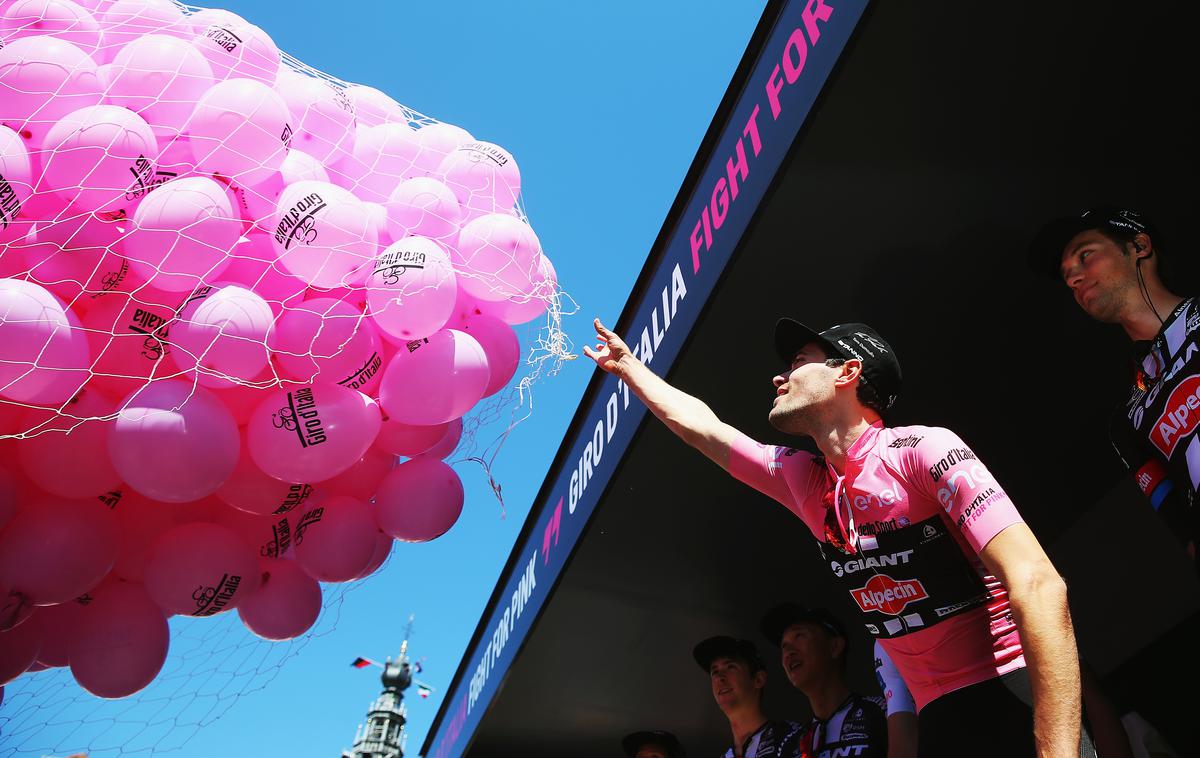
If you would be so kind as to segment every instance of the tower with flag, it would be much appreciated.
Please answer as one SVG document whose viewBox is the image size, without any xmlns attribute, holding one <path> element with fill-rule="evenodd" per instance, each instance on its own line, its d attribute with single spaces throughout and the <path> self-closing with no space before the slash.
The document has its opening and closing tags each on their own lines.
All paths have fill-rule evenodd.
<svg viewBox="0 0 1200 758">
<path fill-rule="evenodd" d="M 420 697 L 427 698 L 431 693 L 433 688 L 413 678 L 413 673 L 420 673 L 422 669 L 420 662 L 411 662 L 407 653 L 414 618 L 410 617 L 398 657 L 394 660 L 386 658 L 384 663 L 361 657 L 356 658 L 351 665 L 358 669 L 373 666 L 382 668 L 381 679 L 384 689 L 368 710 L 366 723 L 358 726 L 352 748 L 342 752 L 342 758 L 402 758 L 406 739 L 404 727 L 408 719 L 402 693 L 416 683 Z"/>
</svg>

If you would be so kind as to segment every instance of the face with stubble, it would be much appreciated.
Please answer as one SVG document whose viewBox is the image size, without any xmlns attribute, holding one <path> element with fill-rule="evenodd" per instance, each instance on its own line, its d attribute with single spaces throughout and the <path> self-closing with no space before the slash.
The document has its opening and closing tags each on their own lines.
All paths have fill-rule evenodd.
<svg viewBox="0 0 1200 758">
<path fill-rule="evenodd" d="M 1137 275 L 1137 258 L 1115 241 L 1098 230 L 1087 230 L 1076 235 L 1064 248 L 1061 267 L 1062 278 L 1072 292 L 1074 299 L 1089 316 L 1104 323 L 1119 323 L 1123 314 L 1140 302 Z"/>
<path fill-rule="evenodd" d="M 826 366 L 827 355 L 817 343 L 810 343 L 797 351 L 788 369 L 776 375 L 772 381 L 777 391 L 767 420 L 779 431 L 796 435 L 810 434 L 820 409 L 832 401 L 835 395 L 835 381 L 843 369 Z"/>
</svg>

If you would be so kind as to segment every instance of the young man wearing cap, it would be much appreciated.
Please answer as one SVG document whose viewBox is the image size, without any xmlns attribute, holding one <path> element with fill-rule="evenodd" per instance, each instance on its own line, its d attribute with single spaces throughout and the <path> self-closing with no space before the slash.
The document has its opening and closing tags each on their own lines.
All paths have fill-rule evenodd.
<svg viewBox="0 0 1200 758">
<path fill-rule="evenodd" d="M 976 455 L 950 430 L 932 427 L 886 428 L 881 420 L 900 390 L 900 367 L 893 350 L 874 330 L 863 324 L 839 325 L 818 333 L 786 318 L 775 329 L 776 350 L 787 368 L 773 379 L 777 392 L 768 419 L 781 432 L 813 438 L 821 455 L 761 444 L 720 421 L 705 403 L 667 384 L 636 359 L 621 339 L 596 320 L 598 345 L 584 350 L 602 369 L 616 375 L 676 434 L 740 480 L 788 506 L 812 532 L 838 586 L 850 595 L 868 632 L 881 641 L 912 692 L 919 711 L 921 756 L 1075 756 L 1081 753 L 1080 682 L 1076 648 L 1063 581 L 1009 499 Z"/>
<path fill-rule="evenodd" d="M 755 646 L 750 641 L 724 636 L 715 636 L 702 641 L 693 648 L 693 656 L 700 668 L 709 674 L 713 697 L 729 722 L 733 740 L 732 746 L 723 754 L 723 758 L 799 758 L 798 741 L 801 727 L 793 722 L 768 720 L 763 712 L 762 699 L 767 676 L 765 668 Z"/>
<path fill-rule="evenodd" d="M 1200 527 L 1196 503 L 1200 474 L 1200 301 L 1173 293 L 1164 282 L 1165 268 L 1160 235 L 1139 212 L 1102 205 L 1077 216 L 1057 219 L 1044 226 L 1030 247 L 1030 262 L 1037 270 L 1064 281 L 1085 313 L 1097 321 L 1121 325 L 1133 343 L 1134 378 L 1125 399 L 1117 406 L 1110 423 L 1110 436 L 1116 450 L 1150 502 L 1195 561 Z"/>
<path fill-rule="evenodd" d="M 793 686 L 805 694 L 814 715 L 801 736 L 801 755 L 805 758 L 825 758 L 842 755 L 870 758 L 889 758 L 889 735 L 883 698 L 865 696 L 851 691 L 846 683 L 847 637 L 845 629 L 839 620 L 824 609 L 810 609 L 795 603 L 786 603 L 773 608 L 764 615 L 760 627 L 765 637 L 780 648 L 784 673 Z"/>
<path fill-rule="evenodd" d="M 622 748 L 627 758 L 686 758 L 686 753 L 675 735 L 669 732 L 658 730 L 633 732 L 622 739 Z"/>
</svg>

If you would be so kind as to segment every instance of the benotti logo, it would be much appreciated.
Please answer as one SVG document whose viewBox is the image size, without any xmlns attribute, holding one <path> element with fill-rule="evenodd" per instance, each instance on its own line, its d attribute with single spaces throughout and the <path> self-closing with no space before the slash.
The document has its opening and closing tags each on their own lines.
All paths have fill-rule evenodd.
<svg viewBox="0 0 1200 758">
<path fill-rule="evenodd" d="M 20 211 L 21 206 L 15 190 L 2 174 L 0 174 L 0 229 L 5 229 L 16 219 Z"/>
<path fill-rule="evenodd" d="M 864 586 L 851 592 L 855 601 L 863 612 L 879 612 L 890 615 L 899 615 L 909 603 L 916 602 L 929 597 L 921 582 L 915 579 L 897 581 L 884 574 L 876 574 Z"/>
<path fill-rule="evenodd" d="M 315 225 L 315 215 L 326 207 L 326 203 L 319 193 L 311 193 L 298 201 L 281 217 L 274 236 L 276 241 L 284 246 L 285 250 L 290 248 L 294 244 L 310 245 L 316 242 L 318 235 Z"/>
<path fill-rule="evenodd" d="M 1179 442 L 1193 433 L 1200 422 L 1200 375 L 1194 375 L 1183 380 L 1171 393 L 1167 400 L 1162 414 L 1155 423 L 1150 433 L 1150 441 L 1163 455 L 1170 458 Z"/>
<path fill-rule="evenodd" d="M 272 416 L 272 421 L 275 428 L 288 430 L 296 434 L 302 448 L 306 448 L 327 442 L 327 438 L 310 388 L 304 388 L 286 394 L 287 404 Z"/>
<path fill-rule="evenodd" d="M 189 615 L 201 617 L 214 615 L 224 609 L 232 599 L 236 593 L 241 581 L 241 576 L 224 574 L 216 586 L 198 586 L 192 595 L 196 603 L 196 610 Z"/>
</svg>

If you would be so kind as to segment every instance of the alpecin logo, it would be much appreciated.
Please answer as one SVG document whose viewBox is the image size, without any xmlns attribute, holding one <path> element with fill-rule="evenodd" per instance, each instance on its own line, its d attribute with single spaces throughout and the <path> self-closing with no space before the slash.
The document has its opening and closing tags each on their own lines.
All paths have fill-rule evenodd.
<svg viewBox="0 0 1200 758">
<path fill-rule="evenodd" d="M 398 250 L 378 256 L 372 276 L 380 276 L 380 283 L 386 285 L 395 285 L 409 269 L 423 270 L 426 262 L 426 253 L 412 250 Z"/>
<path fill-rule="evenodd" d="M 16 219 L 21 209 L 21 205 L 15 190 L 2 174 L 0 174 L 0 230 L 5 229 Z"/>
<path fill-rule="evenodd" d="M 458 149 L 468 153 L 467 158 L 473 163 L 480 163 L 486 160 L 489 160 L 500 167 L 506 166 L 509 161 L 509 157 L 502 152 L 498 147 L 477 142 L 466 144 Z"/>
<path fill-rule="evenodd" d="M 327 438 L 315 404 L 311 388 L 302 388 L 286 395 L 287 404 L 271 416 L 274 428 L 287 430 L 295 433 L 302 448 L 306 448 L 327 442 Z"/>
<path fill-rule="evenodd" d="M 907 605 L 927 598 L 928 594 L 920 581 L 916 579 L 896 580 L 885 574 L 876 574 L 862 587 L 851 591 L 852 596 L 862 612 L 878 612 L 890 615 L 899 615 Z"/>
<path fill-rule="evenodd" d="M 235 595 L 242 580 L 241 576 L 224 574 L 216 586 L 198 586 L 192 594 L 192 598 L 196 603 L 196 610 L 189 615 L 198 617 L 211 616 L 222 611 Z"/>
<path fill-rule="evenodd" d="M 1163 412 L 1155 422 L 1150 432 L 1150 441 L 1168 460 L 1174 452 L 1179 442 L 1192 434 L 1200 423 L 1200 374 L 1187 377 L 1172 391 L 1165 404 Z"/>
<path fill-rule="evenodd" d="M 357 370 L 348 377 L 338 382 L 339 385 L 358 390 L 369 382 L 382 366 L 382 356 L 378 353 L 372 353 L 363 366 Z"/>
<path fill-rule="evenodd" d="M 310 193 L 296 202 L 281 218 L 277 225 L 274 237 L 276 241 L 284 246 L 285 250 L 297 243 L 311 246 L 317 239 L 318 235 L 315 226 L 315 214 L 324 209 L 327 205 L 325 200 L 317 193 Z"/>
<path fill-rule="evenodd" d="M 169 352 L 166 341 L 168 334 L 168 327 L 169 319 L 142 308 L 136 308 L 130 323 L 127 327 L 130 332 L 146 335 L 143 344 L 142 356 L 152 361 L 158 361 Z"/>
<path fill-rule="evenodd" d="M 210 25 L 204 34 L 204 37 L 211 40 L 217 45 L 229 53 L 233 53 L 236 49 L 243 41 L 236 33 L 227 27 L 218 25 Z"/>
<path fill-rule="evenodd" d="M 144 196 L 159 186 L 177 177 L 177 172 L 160 171 L 156 168 L 153 162 L 143 155 L 139 155 L 129 170 L 133 175 L 133 179 L 125 194 L 126 200 L 135 200 Z"/>
</svg>

